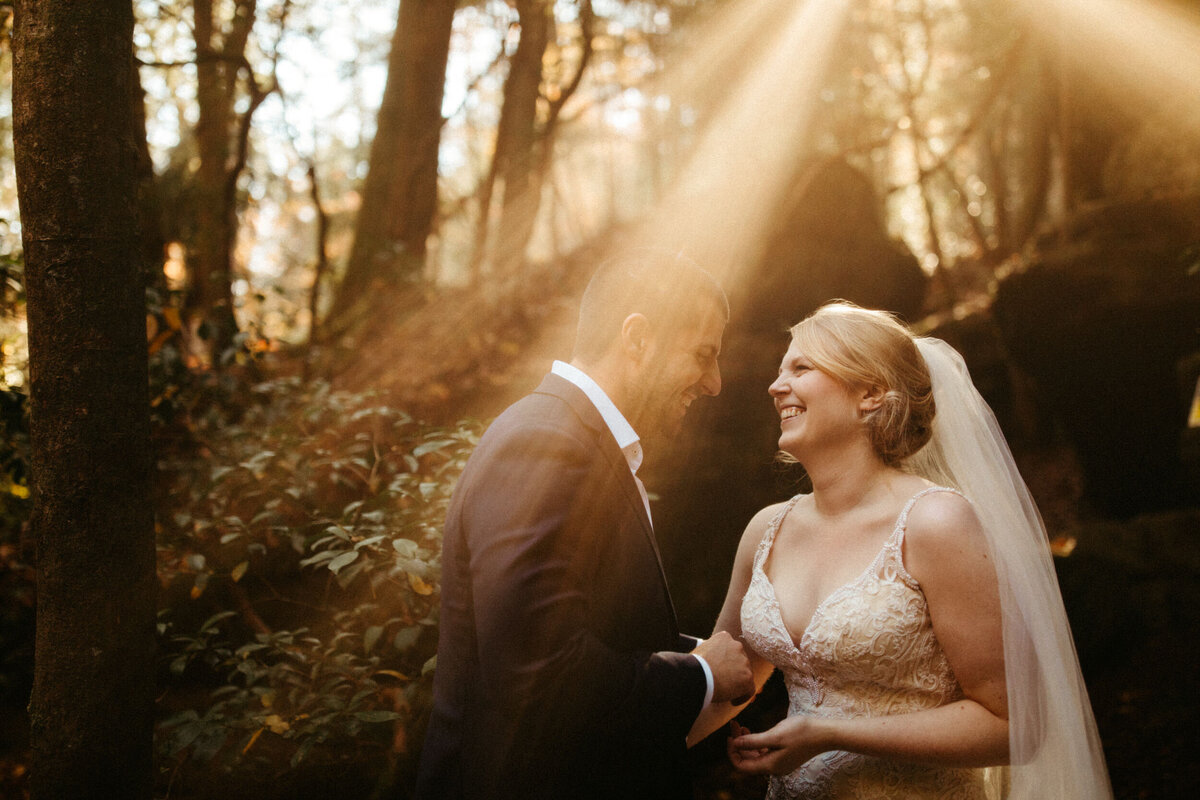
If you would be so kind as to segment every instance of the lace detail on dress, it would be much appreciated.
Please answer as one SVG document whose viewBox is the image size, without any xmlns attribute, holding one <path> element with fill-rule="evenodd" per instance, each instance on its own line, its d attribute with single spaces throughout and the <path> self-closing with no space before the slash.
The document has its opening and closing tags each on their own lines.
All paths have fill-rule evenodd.
<svg viewBox="0 0 1200 800">
<path fill-rule="evenodd" d="M 789 501 L 770 523 L 755 554 L 751 580 L 741 608 L 742 635 L 747 646 L 782 670 L 789 696 L 789 715 L 804 714 L 841 718 L 893 715 L 940 706 L 961 698 L 961 690 L 933 632 L 926 602 L 920 586 L 903 566 L 902 547 L 909 511 L 919 498 L 931 492 L 956 490 L 932 486 L 911 498 L 900 513 L 894 529 L 871 564 L 858 577 L 836 589 L 819 604 L 797 643 L 785 626 L 774 588 L 766 576 L 765 565 L 780 525 L 800 496 Z M 983 770 L 930 767 L 835 751 L 821 754 L 787 776 L 772 778 L 768 799 L 800 798 L 849 799 L 938 798 L 942 800 L 978 800 L 985 797 Z"/>
</svg>

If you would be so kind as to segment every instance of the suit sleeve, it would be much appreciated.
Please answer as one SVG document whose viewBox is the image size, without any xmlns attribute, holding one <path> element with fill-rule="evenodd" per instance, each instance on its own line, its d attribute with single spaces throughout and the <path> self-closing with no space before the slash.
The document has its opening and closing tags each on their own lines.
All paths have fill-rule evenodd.
<svg viewBox="0 0 1200 800">
<path fill-rule="evenodd" d="M 468 536 L 482 680 L 491 695 L 510 705 L 514 714 L 532 713 L 563 728 L 652 739 L 682 739 L 701 708 L 706 688 L 706 679 L 696 659 L 681 653 L 628 653 L 609 648 L 587 625 L 586 564 L 579 563 L 592 549 L 583 538 L 595 530 L 583 519 L 594 509 L 597 465 L 594 445 L 548 425 L 502 436 L 489 450 L 480 473 L 464 501 L 463 524 Z"/>
</svg>

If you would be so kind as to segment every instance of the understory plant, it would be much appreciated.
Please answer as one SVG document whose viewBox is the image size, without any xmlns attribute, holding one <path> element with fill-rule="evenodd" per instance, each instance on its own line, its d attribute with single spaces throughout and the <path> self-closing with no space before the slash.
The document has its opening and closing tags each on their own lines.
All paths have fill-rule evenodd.
<svg viewBox="0 0 1200 800">
<path fill-rule="evenodd" d="M 476 422 L 431 428 L 368 395 L 335 391 L 325 384 L 282 379 L 256 385 L 239 419 L 194 416 L 189 422 L 191 443 L 161 461 L 158 568 L 164 599 L 159 625 L 164 691 L 157 747 L 164 776 L 195 762 L 228 772 L 260 766 L 292 770 L 307 762 L 378 758 L 394 765 L 410 756 L 427 714 L 435 656 L 442 525 L 451 491 L 480 432 Z"/>
</svg>

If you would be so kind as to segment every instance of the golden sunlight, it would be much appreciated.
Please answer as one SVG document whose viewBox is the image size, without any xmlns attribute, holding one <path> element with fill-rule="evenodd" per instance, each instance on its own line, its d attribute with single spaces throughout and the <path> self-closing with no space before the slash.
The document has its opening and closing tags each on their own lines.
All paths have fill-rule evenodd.
<svg viewBox="0 0 1200 800">
<path fill-rule="evenodd" d="M 1019 0 L 1038 35 L 1049 40 L 1066 59 L 1084 66 L 1098 84 L 1108 86 L 1122 102 L 1139 101 L 1152 105 L 1157 113 L 1183 117 L 1197 106 L 1196 86 L 1200 81 L 1200 14 L 1155 0 Z"/>
<path fill-rule="evenodd" d="M 844 0 L 809 0 L 805 3 L 779 0 L 767 3 L 732 3 L 725 13 L 743 15 L 739 24 L 723 27 L 721 14 L 696 38 L 695 53 L 706 53 L 702 69 L 690 58 L 676 64 L 676 69 L 686 73 L 684 85 L 718 87 L 723 95 L 674 187 L 646 223 L 644 236 L 652 242 L 683 250 L 715 273 L 730 288 L 735 288 L 739 266 L 752 262 L 763 243 L 771 215 L 792 188 L 797 165 L 807 152 L 804 143 L 818 85 L 847 12 Z M 716 56 L 707 55 L 715 45 Z"/>
</svg>

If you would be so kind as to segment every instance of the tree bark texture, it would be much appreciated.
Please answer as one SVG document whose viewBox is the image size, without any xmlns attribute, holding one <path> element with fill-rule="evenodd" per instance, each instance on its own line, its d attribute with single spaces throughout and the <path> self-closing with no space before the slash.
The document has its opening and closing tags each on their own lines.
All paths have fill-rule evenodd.
<svg viewBox="0 0 1200 800">
<path fill-rule="evenodd" d="M 144 293 L 137 214 L 138 147 L 133 113 L 132 10 L 128 0 L 65 3 L 19 0 L 15 3 L 13 106 L 15 158 L 26 265 L 32 412 L 31 434 L 34 513 L 31 526 L 37 547 L 38 586 L 35 679 L 31 703 L 32 793 L 39 800 L 151 797 L 154 694 L 155 576 Z"/>
<path fill-rule="evenodd" d="M 443 120 L 441 109 L 456 0 L 401 0 L 388 66 L 388 74 L 369 157 L 369 165 L 350 258 L 331 315 L 341 316 L 371 295 L 376 286 L 401 286 L 420 277 L 437 202 L 438 151 Z"/>
</svg>

